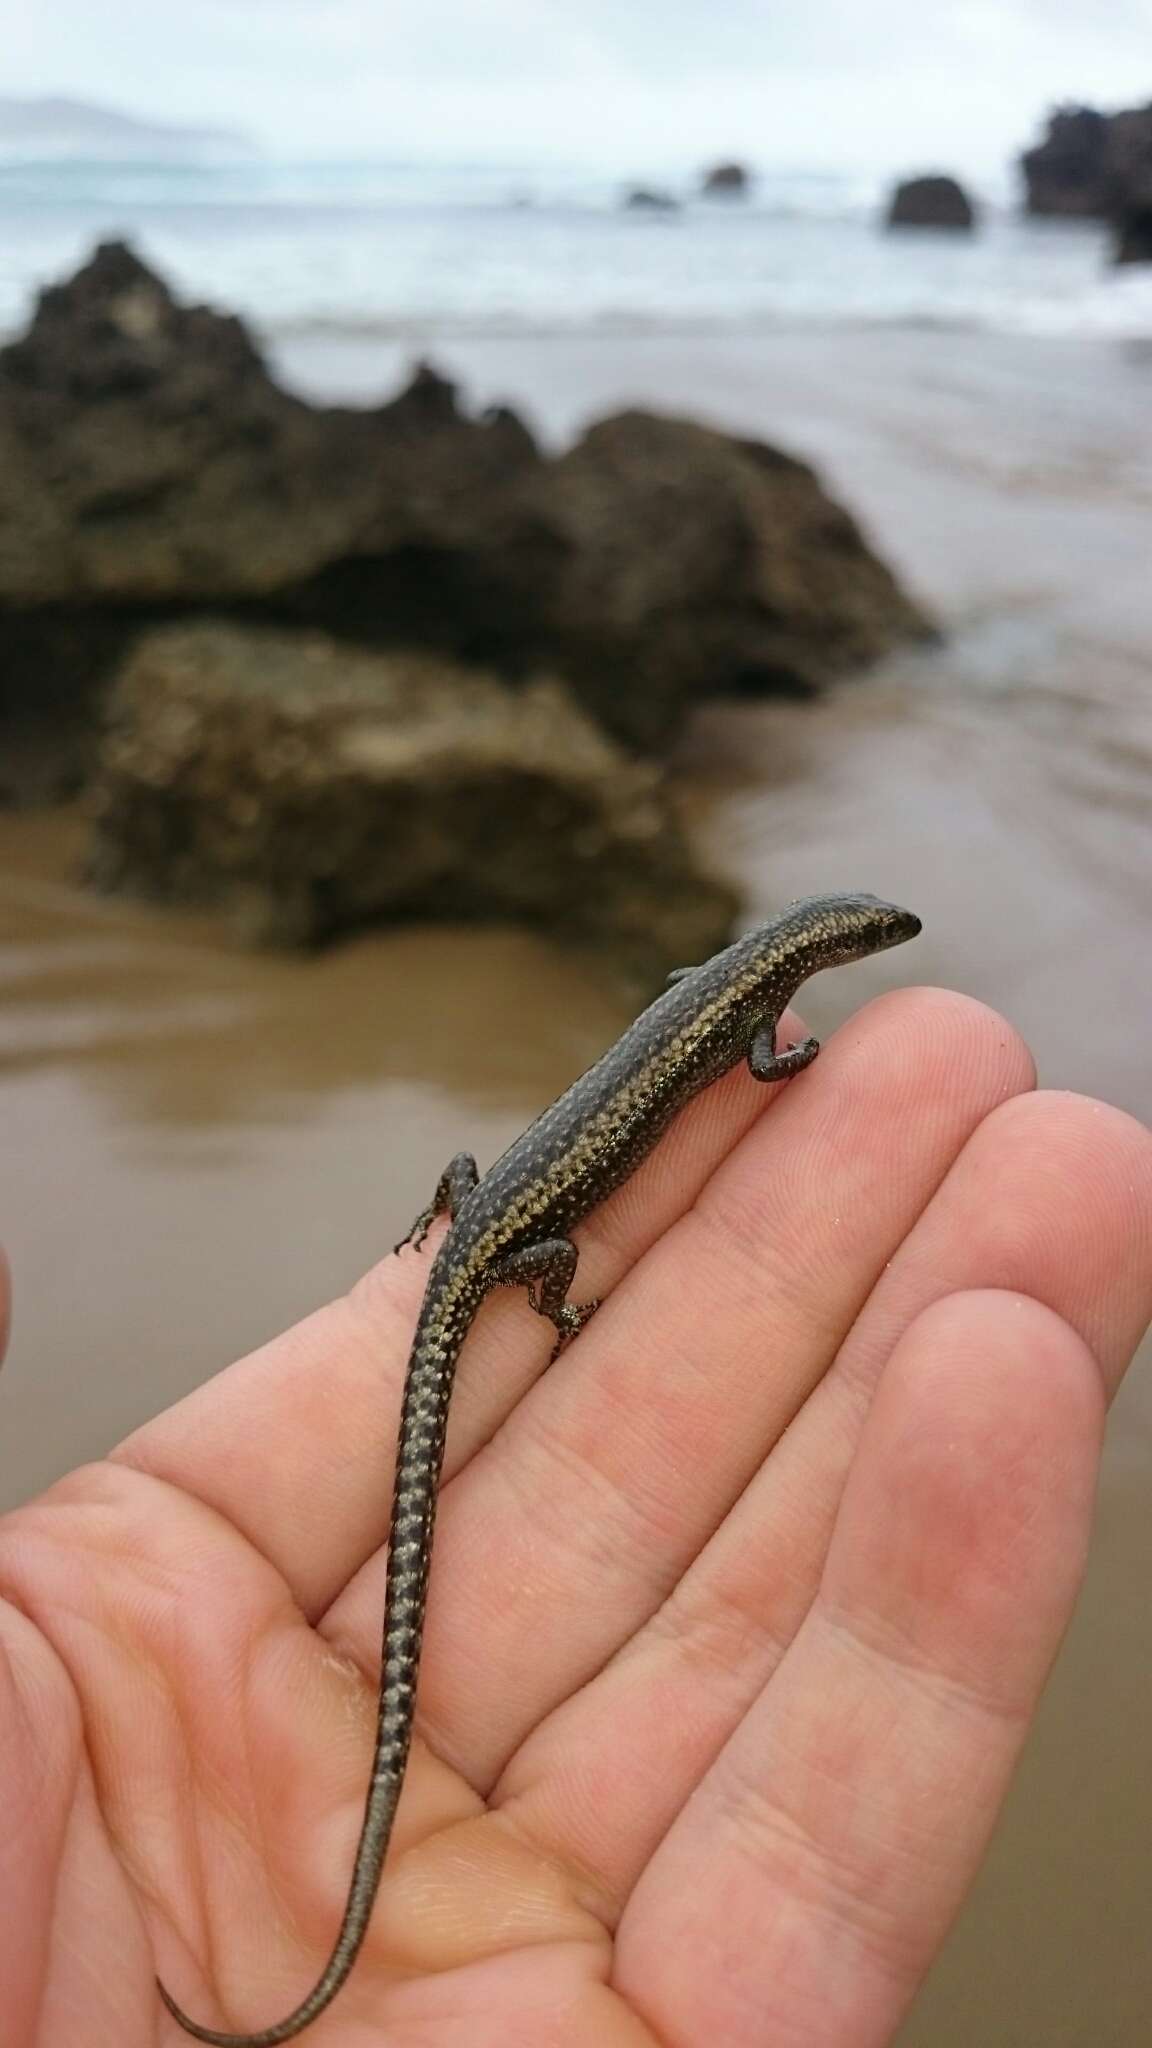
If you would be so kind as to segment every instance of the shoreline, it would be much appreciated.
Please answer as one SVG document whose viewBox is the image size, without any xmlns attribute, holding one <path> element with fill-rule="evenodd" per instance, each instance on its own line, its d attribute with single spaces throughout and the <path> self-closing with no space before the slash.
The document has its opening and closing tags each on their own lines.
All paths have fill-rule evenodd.
<svg viewBox="0 0 1152 2048">
<path fill-rule="evenodd" d="M 1055 338 L 1152 335 L 1152 266 L 1112 264 L 1104 221 L 1033 217 L 1010 207 L 986 207 L 976 233 L 885 228 L 887 181 L 867 199 L 834 205 L 778 176 L 741 204 L 719 205 L 685 194 L 677 211 L 629 209 L 622 203 L 629 179 L 600 178 L 595 205 L 530 185 L 479 195 L 469 186 L 453 192 L 428 173 L 403 190 L 383 188 L 365 166 L 346 165 L 315 178 L 234 181 L 226 199 L 212 180 L 174 185 L 162 172 L 86 190 L 32 170 L 24 192 L 0 189 L 9 265 L 0 280 L 0 321 L 20 325 L 33 292 L 75 269 L 110 231 L 127 238 L 192 301 L 231 309 L 272 339 L 318 322 L 329 332 L 343 323 L 371 338 L 467 338 L 477 327 L 504 338 L 538 339 L 557 331 L 588 335 L 602 326 L 624 340 L 648 331 L 678 334 L 865 322 Z"/>
</svg>

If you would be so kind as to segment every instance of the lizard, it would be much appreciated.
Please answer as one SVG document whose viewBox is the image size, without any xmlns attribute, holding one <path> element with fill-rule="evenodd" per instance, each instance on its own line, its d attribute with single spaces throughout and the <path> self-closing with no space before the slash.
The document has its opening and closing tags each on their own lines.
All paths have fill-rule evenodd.
<svg viewBox="0 0 1152 2048">
<path fill-rule="evenodd" d="M 403 1386 L 390 1530 L 377 1727 L 368 1793 L 342 1922 L 324 1970 L 302 2001 L 282 2021 L 252 2032 L 221 2032 L 190 2019 L 160 1983 L 165 2006 L 191 2036 L 219 2048 L 276 2048 L 308 2027 L 329 2005 L 347 1979 L 368 1929 L 404 1777 L 411 1740 L 436 1507 L 451 1393 L 461 1348 L 487 1294 L 494 1286 L 525 1286 L 531 1307 L 556 1328 L 553 1360 L 590 1320 L 600 1301 L 569 1301 L 579 1256 L 570 1231 L 633 1173 L 680 1111 L 696 1094 L 745 1058 L 756 1080 L 777 1083 L 807 1068 L 820 1048 L 815 1037 L 777 1050 L 777 1022 L 797 988 L 815 972 L 904 943 L 922 929 L 915 914 L 865 893 L 800 898 L 699 966 L 674 971 L 667 986 L 603 1056 L 528 1127 L 482 1177 L 469 1153 L 455 1155 L 397 1252 L 412 1242 L 420 1250 L 435 1220 L 446 1214 L 450 1225 L 432 1260 Z"/>
</svg>

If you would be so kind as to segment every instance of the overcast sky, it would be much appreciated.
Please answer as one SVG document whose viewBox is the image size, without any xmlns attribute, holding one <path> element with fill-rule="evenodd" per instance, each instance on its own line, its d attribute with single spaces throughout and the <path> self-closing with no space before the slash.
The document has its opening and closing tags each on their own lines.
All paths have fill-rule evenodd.
<svg viewBox="0 0 1152 2048">
<path fill-rule="evenodd" d="M 242 127 L 278 153 L 514 161 L 548 156 L 624 170 L 694 163 L 719 151 L 746 154 L 761 165 L 882 169 L 943 164 L 975 172 L 994 169 L 1030 135 L 1046 104 L 1072 96 L 1114 106 L 1152 99 L 1152 0 L 726 0 L 54 0 L 41 7 L 4 0 L 3 85 L 7 94 L 64 94 L 93 98 L 138 115 Z"/>
</svg>

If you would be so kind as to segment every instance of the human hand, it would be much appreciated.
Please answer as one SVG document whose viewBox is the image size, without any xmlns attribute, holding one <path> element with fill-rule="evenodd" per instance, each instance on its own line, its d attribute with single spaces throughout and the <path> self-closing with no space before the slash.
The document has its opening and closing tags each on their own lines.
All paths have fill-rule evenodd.
<svg viewBox="0 0 1152 2048">
<path fill-rule="evenodd" d="M 735 1072 L 686 1111 L 643 1169 L 583 1227 L 576 1298 L 604 1294 L 604 1308 L 554 1370 L 542 1375 L 550 1338 L 519 1296 L 492 1297 L 465 1348 L 450 1429 L 413 1755 L 372 1927 L 350 1981 L 305 2041 L 451 2048 L 870 2047 L 890 2041 L 976 1870 L 1078 1586 L 1088 1534 L 1103 1412 L 1152 1309 L 1152 1138 L 1122 1114 L 1067 1094 L 1032 1094 L 1028 1054 L 1001 1019 L 962 998 L 924 990 L 881 998 L 835 1034 L 810 1072 L 774 1092 Z M 429 1256 L 387 1259 L 353 1291 L 0 1524 L 0 2005 L 9 2048 L 122 2048 L 187 2040 L 159 2005 L 156 1970 L 197 2020 L 243 2030 L 282 2018 L 319 1974 L 339 1920 L 363 1804 L 374 1713 L 394 1426 L 407 1348 Z"/>
</svg>

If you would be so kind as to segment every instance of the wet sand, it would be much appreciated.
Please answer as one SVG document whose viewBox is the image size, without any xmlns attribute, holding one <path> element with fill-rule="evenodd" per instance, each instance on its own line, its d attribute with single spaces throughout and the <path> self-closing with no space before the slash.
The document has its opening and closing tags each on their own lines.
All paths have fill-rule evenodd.
<svg viewBox="0 0 1152 2048">
<path fill-rule="evenodd" d="M 702 840 L 745 888 L 749 918 L 821 886 L 861 885 L 912 903 L 926 920 L 914 970 L 992 1001 L 1032 1040 L 1045 1083 L 1084 1089 L 1152 1119 L 1152 576 L 1152 349 L 880 331 L 862 334 L 457 341 L 435 352 L 479 403 L 509 397 L 557 439 L 588 415 L 628 401 L 696 411 L 816 458 L 949 631 L 943 647 L 894 662 L 817 705 L 718 706 L 696 720 L 677 762 Z M 352 1280 L 407 1223 L 444 1159 L 463 1142 L 488 1158 L 620 1028 L 620 996 L 543 942 L 515 933 L 452 930 L 381 935 L 312 962 L 243 957 L 210 926 L 89 898 L 74 883 L 78 819 L 0 815 L 0 1230 L 16 1269 L 16 1320 L 0 1415 L 0 1500 L 20 1497 Z M 1152 1895 L 1152 1516 L 1152 1381 L 1146 1357 L 1122 1396 L 1113 1422 L 1091 1578 L 987 1873 L 902 2038 L 906 2048 L 1136 2048 L 1149 2038 L 1152 1978 L 1146 1904 Z M 386 350 L 305 340 L 281 351 L 284 372 L 310 392 L 369 399 L 400 374 Z M 804 1008 L 820 1030 L 893 972 L 879 961 L 811 989 Z"/>
</svg>

